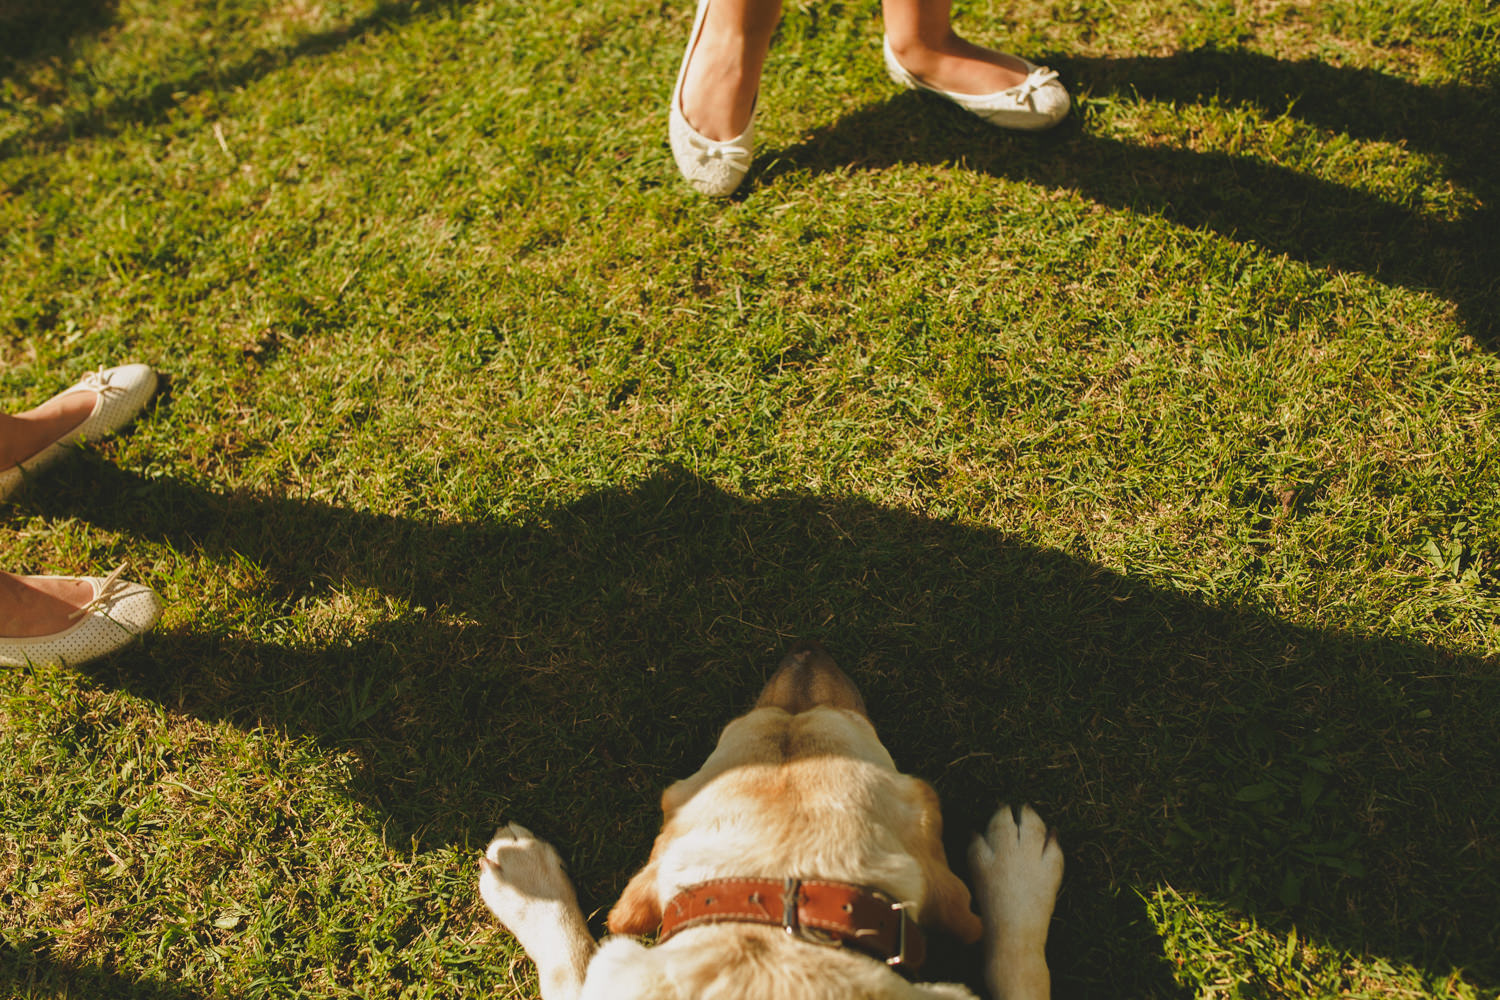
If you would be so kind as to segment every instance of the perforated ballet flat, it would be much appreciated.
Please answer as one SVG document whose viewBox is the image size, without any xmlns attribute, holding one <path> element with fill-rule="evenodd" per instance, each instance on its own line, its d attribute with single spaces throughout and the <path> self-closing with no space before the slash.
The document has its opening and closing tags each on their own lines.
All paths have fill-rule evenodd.
<svg viewBox="0 0 1500 1000">
<path fill-rule="evenodd" d="M 106 577 L 69 578 L 82 580 L 92 585 L 94 597 L 68 617 L 75 622 L 63 631 L 35 637 L 0 637 L 0 666 L 15 667 L 27 665 L 78 665 L 117 651 L 151 628 L 159 619 L 161 606 L 156 594 L 147 586 L 118 579 L 124 569 L 123 565 Z"/>
<path fill-rule="evenodd" d="M 1069 94 L 1058 81 L 1056 72 L 1021 59 L 1027 68 L 1028 76 L 1022 83 L 1005 90 L 983 95 L 970 95 L 941 90 L 923 83 L 898 62 L 887 38 L 883 44 L 884 63 L 892 81 L 906 88 L 928 92 L 947 100 L 992 124 L 1003 128 L 1032 131 L 1042 130 L 1053 127 L 1065 118 L 1071 106 Z"/>
<path fill-rule="evenodd" d="M 749 170 L 754 148 L 754 108 L 744 131 L 733 139 L 722 141 L 714 140 L 700 134 L 689 124 L 682 109 L 681 94 L 684 79 L 701 31 L 710 0 L 700 0 L 691 33 L 670 101 L 669 116 L 669 142 L 679 170 L 690 186 L 701 193 L 713 197 L 725 197 L 737 190 Z"/>
<path fill-rule="evenodd" d="M 52 398 L 80 391 L 93 391 L 96 395 L 93 411 L 82 423 L 37 453 L 14 466 L 0 471 L 0 500 L 9 495 L 21 486 L 25 480 L 62 456 L 67 448 L 107 436 L 120 430 L 140 412 L 156 388 L 158 378 L 149 365 L 131 364 L 91 372 L 74 385 Z"/>
</svg>

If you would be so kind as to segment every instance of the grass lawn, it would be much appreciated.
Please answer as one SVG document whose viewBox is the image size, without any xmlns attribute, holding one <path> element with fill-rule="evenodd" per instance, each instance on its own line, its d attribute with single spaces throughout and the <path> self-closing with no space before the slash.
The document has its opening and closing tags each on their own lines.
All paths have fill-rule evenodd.
<svg viewBox="0 0 1500 1000">
<path fill-rule="evenodd" d="M 153 362 L 164 388 L 131 432 L 87 449 L 2 507 L 0 567 L 17 572 L 100 573 L 125 560 L 168 604 L 149 640 L 89 668 L 0 671 L 0 996 L 29 998 L 536 997 L 534 969 L 478 903 L 473 858 L 501 819 L 521 821 L 559 845 L 589 910 L 606 909 L 650 847 L 661 786 L 693 769 L 794 637 L 820 636 L 860 684 L 896 761 L 940 790 L 954 852 L 1001 801 L 1030 801 L 1060 829 L 1069 862 L 1049 950 L 1058 997 L 1500 997 L 1500 263 L 1500 9 L 1488 0 L 1130 0 L 1118 4 L 981 0 L 959 6 L 960 30 L 1052 65 L 1075 94 L 1075 116 L 1046 136 L 1004 134 L 884 79 L 877 4 L 789 4 L 761 91 L 756 164 L 741 196 L 711 203 L 679 182 L 666 145 L 665 101 L 693 13 L 688 0 L 0 0 L 0 409 L 26 409 L 99 364 Z M 976 955 L 950 944 L 930 972 L 973 981 Z"/>
</svg>

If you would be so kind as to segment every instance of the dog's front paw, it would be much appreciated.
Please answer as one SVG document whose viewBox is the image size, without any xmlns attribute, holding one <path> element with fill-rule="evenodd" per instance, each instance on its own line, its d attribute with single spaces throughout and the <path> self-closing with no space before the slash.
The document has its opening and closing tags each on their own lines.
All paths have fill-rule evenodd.
<svg viewBox="0 0 1500 1000">
<path fill-rule="evenodd" d="M 557 853 L 551 846 L 517 824 L 509 824 L 497 830 L 484 855 L 479 858 L 481 895 L 488 907 L 505 926 L 519 937 L 538 910 L 561 903 L 574 904 L 573 889 Z"/>
<path fill-rule="evenodd" d="M 486 904 L 537 965 L 544 1000 L 577 1000 L 594 947 L 571 883 L 555 850 L 519 825 L 509 824 L 499 829 L 479 860 L 479 889 Z"/>
<path fill-rule="evenodd" d="M 985 835 L 975 837 L 968 855 L 976 886 L 976 897 L 992 948 L 1010 953 L 1042 953 L 1063 871 L 1063 855 L 1055 836 L 1033 809 L 1023 805 L 1018 811 L 1003 805 L 993 818 Z"/>
</svg>

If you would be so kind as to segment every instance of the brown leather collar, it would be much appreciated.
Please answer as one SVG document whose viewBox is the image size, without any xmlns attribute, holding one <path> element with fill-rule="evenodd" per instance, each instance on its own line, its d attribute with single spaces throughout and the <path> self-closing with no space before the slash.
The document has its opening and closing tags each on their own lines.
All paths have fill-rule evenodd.
<svg viewBox="0 0 1500 1000">
<path fill-rule="evenodd" d="M 875 890 L 845 883 L 789 877 L 783 880 L 727 878 L 701 883 L 682 890 L 665 905 L 658 944 L 684 929 L 706 923 L 747 922 L 783 927 L 789 934 L 813 943 L 835 947 L 850 946 L 873 956 L 904 973 L 914 973 L 925 959 L 925 941 L 920 929 L 900 902 Z"/>
</svg>

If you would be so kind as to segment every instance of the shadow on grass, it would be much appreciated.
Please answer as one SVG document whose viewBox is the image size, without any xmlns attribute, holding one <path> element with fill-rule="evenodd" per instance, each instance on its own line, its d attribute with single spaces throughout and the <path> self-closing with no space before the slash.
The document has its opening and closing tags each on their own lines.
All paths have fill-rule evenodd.
<svg viewBox="0 0 1500 1000">
<path fill-rule="evenodd" d="M 76 37 L 100 31 L 112 22 L 117 4 L 114 0 L 0 0 L 0 79 L 8 78 L 19 64 L 27 61 L 51 58 L 67 52 Z"/>
<path fill-rule="evenodd" d="M 5 949 L 0 949 L 0 986 L 8 997 L 33 999 L 87 997 L 103 1000 L 199 1000 L 201 993 L 178 986 L 150 980 L 133 980 L 95 967 L 57 961 L 40 948 L 23 944 L 8 944 Z"/>
<path fill-rule="evenodd" d="M 291 45 L 255 50 L 226 65 L 217 65 L 154 83 L 146 88 L 66 114 L 61 121 L 13 135 L 0 143 L 0 158 L 10 157 L 23 147 L 36 143 L 61 144 L 79 138 L 114 134 L 131 125 L 161 121 L 189 96 L 209 90 L 229 92 L 245 86 L 299 58 L 330 53 L 371 32 L 399 25 L 420 16 L 430 16 L 434 10 L 463 5 L 468 0 L 443 0 L 436 4 L 425 4 L 417 0 L 385 0 L 366 13 L 336 27 L 309 34 Z M 9 71 L 4 49 L 0 47 L 0 76 Z M 95 0 L 65 0 L 65 4 L 90 5 Z M 41 0 L 22 0 L 42 8 Z"/>
<path fill-rule="evenodd" d="M 974 171 L 1057 189 L 1073 190 L 1106 206 L 1164 218 L 1189 228 L 1204 229 L 1318 266 L 1367 274 L 1387 283 L 1436 292 L 1456 303 L 1468 332 L 1492 350 L 1500 346 L 1500 169 L 1488 143 L 1500 105 L 1495 87 L 1425 86 L 1369 70 L 1340 68 L 1313 61 L 1285 61 L 1241 51 L 1199 51 L 1160 58 L 1048 59 L 1078 91 L 1092 95 L 1135 94 L 1164 102 L 1197 103 L 1212 99 L 1255 107 L 1271 118 L 1289 114 L 1319 128 L 1364 140 L 1388 141 L 1438 156 L 1450 179 L 1470 189 L 1485 208 L 1456 219 L 1446 219 L 1256 158 L 1132 143 L 1087 133 L 1076 118 L 1045 135 L 1023 135 L 994 130 L 944 101 L 908 92 L 855 113 L 784 149 L 763 151 L 757 159 L 766 166 L 751 183 L 793 173 L 887 168 L 896 164 L 957 164 Z"/>
<path fill-rule="evenodd" d="M 555 841 L 570 860 L 586 905 L 607 905 L 650 848 L 660 788 L 697 768 L 725 720 L 745 709 L 792 636 L 820 635 L 859 684 L 898 763 L 932 781 L 944 798 L 954 848 L 1003 801 L 1032 800 L 1062 831 L 1070 865 L 1052 948 L 1059 995 L 1163 995 L 1170 981 L 1133 888 L 1170 883 L 1354 951 L 1407 960 L 1440 976 L 1461 965 L 1482 989 L 1500 985 L 1500 937 L 1492 908 L 1500 893 L 1500 750 L 1492 736 L 1500 705 L 1494 665 L 1420 645 L 1297 627 L 1255 612 L 1213 607 L 1001 534 L 850 500 L 795 495 L 748 501 L 680 471 L 596 494 L 522 524 L 438 523 L 259 495 L 218 495 L 182 481 L 143 478 L 88 458 L 59 471 L 38 513 L 79 519 L 226 562 L 245 557 L 262 575 L 251 597 L 294 618 L 298 603 L 365 588 L 399 601 L 388 621 L 277 643 L 245 640 L 205 622 L 154 635 L 145 646 L 92 668 L 96 679 L 205 718 L 310 735 L 363 761 L 351 793 L 376 808 L 392 834 L 428 845 L 478 845 L 501 817 L 521 820 Z"/>
</svg>

